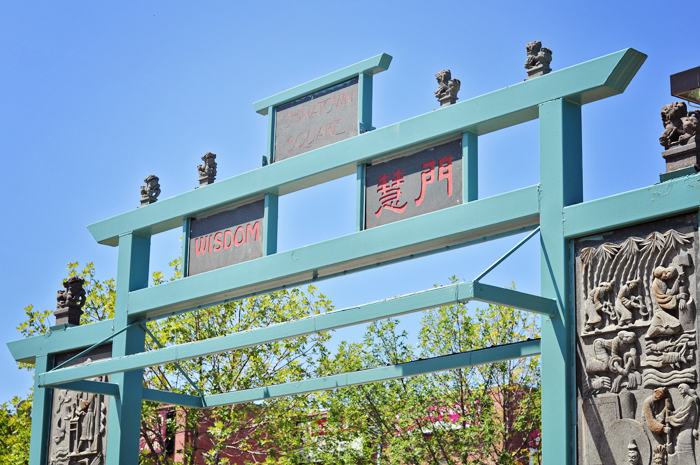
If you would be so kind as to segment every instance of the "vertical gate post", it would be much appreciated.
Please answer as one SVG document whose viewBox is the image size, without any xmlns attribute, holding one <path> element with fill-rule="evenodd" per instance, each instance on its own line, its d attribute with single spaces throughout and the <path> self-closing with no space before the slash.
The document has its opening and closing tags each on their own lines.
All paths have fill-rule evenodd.
<svg viewBox="0 0 700 465">
<path fill-rule="evenodd" d="M 111 382 L 119 385 L 119 396 L 112 397 L 110 401 L 107 440 L 106 465 L 137 465 L 139 455 L 141 411 L 143 384 L 143 369 L 140 369 L 112 375 Z M 134 233 L 129 233 L 119 237 L 117 285 L 115 300 L 114 330 L 118 331 L 131 323 L 127 314 L 127 302 L 129 292 L 148 287 L 150 248 L 150 236 L 141 236 Z M 145 333 L 140 326 L 136 325 L 113 338 L 112 356 L 116 357 L 143 352 L 145 348 Z"/>
<path fill-rule="evenodd" d="M 561 99 L 539 105 L 540 143 L 540 169 L 541 281 L 541 296 L 557 300 L 557 315 L 553 318 L 542 316 L 542 431 L 543 463 L 547 465 L 573 465 L 575 461 L 575 385 L 573 334 L 574 320 L 572 272 L 569 248 L 564 236 L 563 208 L 583 201 L 582 175 L 581 106 Z"/>
<path fill-rule="evenodd" d="M 470 132 L 466 132 L 462 134 L 463 168 L 463 203 L 478 200 L 478 134 Z"/>
<path fill-rule="evenodd" d="M 43 465 L 47 463 L 47 448 L 50 432 L 51 402 L 52 389 L 48 388 L 39 388 L 37 382 L 38 376 L 52 368 L 52 356 L 48 355 L 37 355 L 35 358 L 35 369 L 34 374 L 35 380 L 33 396 L 31 432 L 31 437 L 29 455 L 29 465 Z"/>
</svg>

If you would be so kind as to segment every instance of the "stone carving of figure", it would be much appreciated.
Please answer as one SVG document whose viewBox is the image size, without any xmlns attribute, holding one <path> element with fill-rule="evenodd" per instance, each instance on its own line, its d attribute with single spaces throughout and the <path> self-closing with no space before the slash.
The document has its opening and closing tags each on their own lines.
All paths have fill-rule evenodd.
<svg viewBox="0 0 700 465">
<path fill-rule="evenodd" d="M 146 205 L 153 203 L 157 201 L 157 197 L 160 195 L 161 191 L 159 183 L 159 178 L 154 175 L 150 175 L 143 181 L 147 184 L 145 186 L 141 186 L 140 190 L 141 194 L 141 206 Z"/>
<path fill-rule="evenodd" d="M 441 104 L 441 106 L 446 106 L 455 103 L 458 99 L 457 95 L 460 89 L 461 84 L 458 79 L 451 79 L 451 70 L 447 69 L 441 71 L 435 75 L 438 84 L 438 88 L 435 92 L 435 95 Z"/>
<path fill-rule="evenodd" d="M 661 437 L 665 437 L 667 445 L 670 445 L 670 439 L 671 427 L 668 419 L 674 410 L 668 390 L 664 387 L 659 387 L 654 390 L 653 394 L 644 401 L 643 406 L 644 415 L 647 425 L 652 433 Z"/>
<path fill-rule="evenodd" d="M 685 102 L 672 102 L 662 108 L 661 112 L 662 122 L 665 129 L 659 139 L 661 145 L 666 149 L 676 145 L 684 145 L 697 135 L 700 130 L 697 111 L 688 113 Z"/>
<path fill-rule="evenodd" d="M 653 451 L 653 465 L 667 465 L 668 461 L 668 457 L 667 450 L 665 445 L 661 444 L 656 446 Z"/>
<path fill-rule="evenodd" d="M 199 176 L 200 187 L 206 185 L 213 183 L 217 174 L 217 170 L 216 155 L 208 151 L 202 158 L 203 164 L 197 166 L 198 170 Z"/>
<path fill-rule="evenodd" d="M 618 375 L 612 384 L 611 390 L 618 393 L 623 379 L 627 377 L 628 388 L 633 389 L 637 387 L 641 382 L 641 375 L 634 369 L 638 368 L 637 351 L 633 346 L 637 339 L 635 333 L 630 331 L 620 331 L 617 336 L 610 340 L 600 338 L 594 341 L 593 347 L 594 351 L 593 357 L 588 359 L 586 365 L 586 372 L 590 374 L 609 372 Z"/>
<path fill-rule="evenodd" d="M 635 279 L 626 282 L 619 290 L 615 303 L 615 309 L 618 319 L 618 323 L 621 327 L 632 323 L 633 315 L 633 309 L 643 313 L 644 306 L 642 298 L 640 295 L 632 295 L 639 287 L 641 283 L 641 279 Z"/>
<path fill-rule="evenodd" d="M 76 416 L 82 417 L 81 430 L 81 435 L 79 439 L 78 450 L 83 450 L 82 446 L 84 442 L 87 442 L 87 448 L 89 451 L 94 437 L 95 423 L 95 398 L 94 394 L 88 394 L 86 399 L 81 399 L 81 400 L 76 411 Z"/>
<path fill-rule="evenodd" d="M 679 291 L 679 287 L 682 282 L 683 276 L 679 276 L 675 267 L 667 267 L 659 266 L 654 269 L 654 279 L 652 283 L 652 291 L 658 305 L 659 306 L 654 308 L 654 313 L 647 333 L 647 337 L 666 336 L 677 334 L 682 330 L 680 321 L 669 312 L 676 312 L 680 309 L 685 311 L 685 303 L 688 299 L 688 295 L 680 295 Z M 675 280 L 670 288 L 666 282 L 670 280 Z"/>
<path fill-rule="evenodd" d="M 611 304 L 605 300 L 605 296 L 612 291 L 614 285 L 610 282 L 601 282 L 600 285 L 591 290 L 584 304 L 584 308 L 586 317 L 585 330 L 590 331 L 602 326 L 604 322 L 600 312 L 603 311 L 611 315 L 612 311 Z"/>
<path fill-rule="evenodd" d="M 628 445 L 628 465 L 641 465 L 641 457 L 636 442 L 633 438 Z"/>
<path fill-rule="evenodd" d="M 686 384 L 682 383 L 677 387 L 682 399 L 682 403 L 681 407 L 668 417 L 668 423 L 675 428 L 680 428 L 677 438 L 675 451 L 678 458 L 678 463 L 695 463 L 694 450 L 694 439 L 698 439 L 697 420 L 698 422 L 698 411 L 700 407 L 700 399 L 695 391 Z"/>
</svg>

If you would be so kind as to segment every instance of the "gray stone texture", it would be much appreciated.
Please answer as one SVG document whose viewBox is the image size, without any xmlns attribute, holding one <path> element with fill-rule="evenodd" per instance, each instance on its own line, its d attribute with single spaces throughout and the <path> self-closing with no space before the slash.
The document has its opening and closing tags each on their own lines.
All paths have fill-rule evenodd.
<svg viewBox="0 0 700 465">
<path fill-rule="evenodd" d="M 263 256 L 263 234 L 264 200 L 259 200 L 238 207 L 202 218 L 191 220 L 190 231 L 187 277 Z"/>
<path fill-rule="evenodd" d="M 53 388 L 47 465 L 103 465 L 105 461 L 108 409 L 109 398 L 103 395 L 58 389 Z M 95 349 L 89 353 L 74 360 L 67 366 L 74 366 L 105 359 L 111 358 L 111 344 L 106 344 Z M 57 365 L 68 360 L 80 351 L 57 354 L 53 363 Z M 109 382 L 109 376 L 102 376 L 90 379 L 96 381 Z"/>
<path fill-rule="evenodd" d="M 345 82 L 275 108 L 275 141 L 273 161 L 277 162 L 358 135 L 359 108 L 358 77 Z"/>
<path fill-rule="evenodd" d="M 365 228 L 370 228 L 435 211 L 462 203 L 462 145 L 459 139 L 408 155 L 373 165 L 367 166 L 365 175 L 366 183 L 365 206 Z"/>
<path fill-rule="evenodd" d="M 576 312 L 577 442 L 578 463 L 582 465 L 628 465 L 652 463 L 654 451 L 662 455 L 664 447 L 667 453 L 660 462 L 672 465 L 695 465 L 700 449 L 696 439 L 700 399 L 697 395 L 698 379 L 697 337 L 698 317 L 695 304 L 698 294 L 698 214 L 688 214 L 576 240 L 574 244 Z M 631 451 L 635 444 L 640 459 Z"/>
</svg>

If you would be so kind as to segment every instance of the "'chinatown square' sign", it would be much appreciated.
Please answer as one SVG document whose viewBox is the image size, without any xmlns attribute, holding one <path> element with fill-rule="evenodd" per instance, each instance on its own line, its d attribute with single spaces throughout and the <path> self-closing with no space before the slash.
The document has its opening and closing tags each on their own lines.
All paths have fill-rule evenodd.
<svg viewBox="0 0 700 465">
<path fill-rule="evenodd" d="M 462 143 L 461 139 L 430 148 L 416 153 L 373 165 L 367 166 L 365 176 L 366 182 L 365 227 L 370 228 L 442 209 L 462 203 Z"/>
<path fill-rule="evenodd" d="M 279 161 L 358 135 L 358 102 L 358 77 L 280 106 L 275 109 L 275 135 L 274 160 Z"/>
<path fill-rule="evenodd" d="M 189 247 L 187 276 L 190 276 L 263 256 L 263 233 L 264 199 L 200 219 L 192 219 L 190 223 Z"/>
</svg>

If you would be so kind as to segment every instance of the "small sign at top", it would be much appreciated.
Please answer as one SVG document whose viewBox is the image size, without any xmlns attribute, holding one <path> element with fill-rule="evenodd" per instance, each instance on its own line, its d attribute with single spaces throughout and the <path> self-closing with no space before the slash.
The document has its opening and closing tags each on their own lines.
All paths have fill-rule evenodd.
<svg viewBox="0 0 700 465">
<path fill-rule="evenodd" d="M 275 109 L 275 137 L 274 158 L 276 162 L 358 135 L 358 110 L 359 106 L 358 97 L 358 78 L 354 78 L 332 87 L 280 106 Z"/>
</svg>

